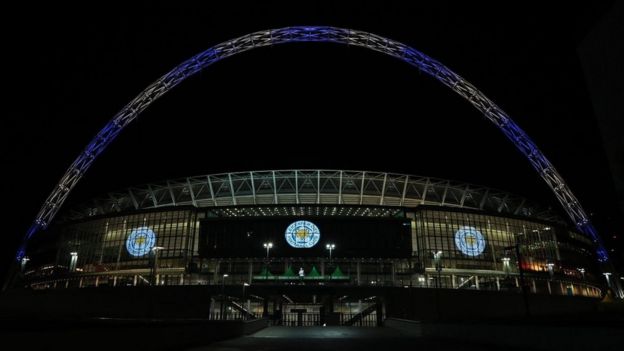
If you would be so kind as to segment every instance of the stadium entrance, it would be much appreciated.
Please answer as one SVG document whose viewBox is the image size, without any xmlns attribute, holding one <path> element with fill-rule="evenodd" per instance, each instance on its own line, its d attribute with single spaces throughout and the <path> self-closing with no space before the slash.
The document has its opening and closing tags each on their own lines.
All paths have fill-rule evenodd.
<svg viewBox="0 0 624 351">
<path fill-rule="evenodd" d="M 269 319 L 271 325 L 292 327 L 303 326 L 361 326 L 368 327 L 381 326 L 385 313 L 383 298 L 374 295 L 366 296 L 362 291 L 358 291 L 351 288 L 327 287 L 310 291 L 310 287 L 296 286 L 285 289 L 281 286 L 255 286 L 245 298 L 227 294 L 215 296 L 211 301 L 210 314 L 210 320 L 249 320 L 259 318 Z"/>
</svg>

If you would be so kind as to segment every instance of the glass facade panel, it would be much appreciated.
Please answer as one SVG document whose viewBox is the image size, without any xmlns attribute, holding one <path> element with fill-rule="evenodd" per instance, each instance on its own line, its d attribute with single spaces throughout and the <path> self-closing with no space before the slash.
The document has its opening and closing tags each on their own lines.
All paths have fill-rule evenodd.
<svg viewBox="0 0 624 351">
<path fill-rule="evenodd" d="M 388 235 L 384 231 L 366 236 L 349 225 L 355 219 L 337 216 L 332 217 L 329 213 L 358 213 L 354 217 L 381 217 L 383 207 L 341 207 L 333 205 L 311 209 L 326 222 L 335 222 L 333 236 L 321 237 L 319 247 L 312 251 L 285 250 L 284 234 L 280 231 L 272 238 L 277 243 L 269 253 L 259 245 L 263 238 L 253 244 L 256 248 L 239 255 L 202 250 L 204 232 L 199 229 L 206 217 L 212 222 L 231 223 L 234 217 L 241 223 L 262 222 L 274 217 L 289 224 L 296 207 L 258 207 L 254 210 L 236 211 L 237 207 L 209 209 L 170 209 L 97 218 L 59 225 L 57 244 L 46 243 L 46 252 L 56 252 L 55 257 L 45 260 L 33 257 L 38 266 L 30 271 L 29 279 L 33 288 L 75 288 L 151 285 L 194 285 L 293 284 L 331 284 L 487 290 L 520 292 L 520 270 L 524 273 L 525 283 L 533 293 L 599 297 L 603 292 L 591 242 L 586 237 L 560 226 L 523 218 L 515 218 L 448 208 L 427 206 L 388 212 L 385 221 L 394 221 L 400 224 L 399 254 L 389 251 L 387 243 L 380 244 L 378 236 Z M 330 262 L 325 245 L 328 237 L 337 244 Z M 299 281 L 298 269 L 302 267 L 306 276 Z M 229 226 L 223 225 L 223 236 L 228 237 Z M 352 250 L 364 247 L 362 254 L 354 255 Z M 230 249 L 236 252 L 236 239 Z M 369 218 L 365 223 L 376 223 Z"/>
</svg>

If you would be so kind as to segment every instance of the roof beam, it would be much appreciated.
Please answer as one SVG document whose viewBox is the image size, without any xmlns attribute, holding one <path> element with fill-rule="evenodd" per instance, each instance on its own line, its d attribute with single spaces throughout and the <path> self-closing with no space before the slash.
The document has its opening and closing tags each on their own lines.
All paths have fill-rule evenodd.
<svg viewBox="0 0 624 351">
<path fill-rule="evenodd" d="M 217 206 L 217 204 L 213 188 L 212 183 L 210 177 L 210 175 L 208 175 L 206 176 L 209 189 L 213 203 L 214 206 Z"/>
<path fill-rule="evenodd" d="M 196 207 L 198 207 L 197 204 L 195 197 L 190 180 L 190 178 L 186 177 L 187 184 L 191 198 L 193 206 Z"/>
<path fill-rule="evenodd" d="M 403 206 L 405 201 L 406 194 L 407 188 L 409 181 L 409 176 L 406 176 L 404 185 L 401 199 L 400 206 Z"/>
<path fill-rule="evenodd" d="M 253 202 L 255 206 L 256 203 L 256 196 L 254 180 L 253 173 L 252 171 L 249 172 L 250 178 L 250 179 L 252 190 Z"/>
<path fill-rule="evenodd" d="M 132 202 L 135 208 L 135 209 L 139 209 L 139 205 L 131 189 L 132 188 L 128 188 L 128 192 Z"/>
<path fill-rule="evenodd" d="M 167 185 L 169 192 L 170 195 L 172 200 L 173 206 L 176 206 L 176 203 L 174 195 L 173 190 L 169 181 L 167 179 Z"/>
<path fill-rule="evenodd" d="M 236 198 L 235 194 L 232 180 L 231 173 L 228 173 L 228 177 L 230 189 L 231 194 L 233 203 L 233 205 L 237 205 Z"/>
<path fill-rule="evenodd" d="M 379 205 L 383 205 L 384 198 L 388 174 L 386 173 L 384 173 L 384 180 L 383 182 L 381 194 L 380 201 Z"/>
</svg>

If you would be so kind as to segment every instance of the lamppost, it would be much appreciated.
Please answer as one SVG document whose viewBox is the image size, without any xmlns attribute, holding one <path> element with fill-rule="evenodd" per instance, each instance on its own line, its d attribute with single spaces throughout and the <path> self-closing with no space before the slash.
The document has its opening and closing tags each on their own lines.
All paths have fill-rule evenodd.
<svg viewBox="0 0 624 351">
<path fill-rule="evenodd" d="M 438 278 L 436 282 L 437 289 L 438 288 L 439 288 L 441 284 L 440 283 L 442 266 L 441 263 L 441 257 L 443 252 L 440 250 L 436 252 L 433 252 L 433 256 L 434 264 L 435 268 L 438 273 Z"/>
<path fill-rule="evenodd" d="M 268 242 L 263 244 L 264 248 L 266 248 L 266 257 L 268 260 L 269 256 L 269 250 L 273 247 L 273 243 L 272 242 Z"/>
<path fill-rule="evenodd" d="M 441 273 L 442 268 L 441 261 L 442 251 L 440 250 L 436 252 L 432 252 L 433 254 L 434 265 L 436 270 L 438 273 L 438 277 L 436 280 L 435 298 L 437 318 L 440 319 L 440 301 L 439 292 L 441 284 L 440 285 Z"/>
<path fill-rule="evenodd" d="M 328 267 L 330 271 L 329 277 L 330 281 L 332 279 L 331 272 L 332 254 L 332 252 L 335 248 L 335 244 L 331 243 L 327 243 L 329 244 L 326 244 L 326 249 L 329 250 L 329 267 Z"/>
<path fill-rule="evenodd" d="M 329 256 L 330 262 L 331 264 L 332 256 L 332 250 L 335 249 L 335 244 L 331 243 L 327 244 L 326 245 L 326 249 L 330 250 L 329 251 Z"/>
<path fill-rule="evenodd" d="M 516 241 L 515 245 L 511 246 L 504 247 L 505 250 L 515 250 L 516 255 L 518 263 L 519 276 L 520 276 L 521 291 L 523 296 L 523 300 L 525 307 L 526 316 L 528 317 L 530 316 L 530 312 L 528 300 L 527 289 L 524 278 L 524 274 L 522 266 L 522 260 L 520 250 L 520 244 L 517 237 Z M 518 237 L 524 235 L 524 233 L 520 233 L 516 236 Z"/>
<path fill-rule="evenodd" d="M 503 263 L 503 269 L 507 277 L 509 275 L 510 271 L 510 258 L 508 257 L 504 257 L 501 259 Z"/>
<path fill-rule="evenodd" d="M 153 246 L 150 251 L 152 257 L 151 278 L 151 282 L 149 282 L 153 285 L 157 285 L 159 283 L 156 281 L 158 266 L 158 255 L 159 251 L 163 250 L 165 248 L 161 246 Z"/>
<path fill-rule="evenodd" d="M 250 284 L 246 282 L 244 282 L 242 288 L 242 292 L 241 307 L 244 303 L 245 304 L 246 299 L 245 290 L 246 287 L 250 286 Z M 250 305 L 248 302 L 246 305 L 246 309 L 249 314 L 250 312 Z M 247 314 L 243 314 L 244 319 L 248 319 L 249 316 Z"/>
<path fill-rule="evenodd" d="M 222 275 L 222 295 L 224 295 L 224 288 L 225 282 L 225 278 L 229 277 L 229 276 L 227 273 Z"/>
<path fill-rule="evenodd" d="M 224 320 L 226 319 L 225 293 L 224 294 L 225 279 L 229 276 L 227 273 L 222 275 L 222 281 L 221 298 L 221 302 L 220 306 L 221 310 L 221 319 Z"/>
<path fill-rule="evenodd" d="M 511 269 L 510 264 L 510 258 L 508 257 L 502 257 L 501 260 L 503 264 L 503 270 L 505 274 L 504 284 L 504 288 L 505 290 L 509 290 L 510 276 Z"/>
<path fill-rule="evenodd" d="M 547 267 L 549 274 L 551 280 L 552 280 L 554 273 L 554 263 L 547 263 Z"/>
<path fill-rule="evenodd" d="M 250 285 L 249 283 L 245 282 L 243 283 L 242 294 L 242 300 L 245 300 L 245 288 Z"/>
<path fill-rule="evenodd" d="M 269 264 L 269 250 L 273 247 L 273 243 L 271 242 L 265 242 L 263 245 L 264 248 L 266 248 L 266 259 L 265 276 L 265 280 L 268 280 Z"/>
</svg>

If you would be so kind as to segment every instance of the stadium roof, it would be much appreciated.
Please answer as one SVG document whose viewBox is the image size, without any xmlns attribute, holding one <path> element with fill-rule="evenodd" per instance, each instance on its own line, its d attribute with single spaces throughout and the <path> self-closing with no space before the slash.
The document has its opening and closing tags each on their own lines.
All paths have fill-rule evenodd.
<svg viewBox="0 0 624 351">
<path fill-rule="evenodd" d="M 483 186 L 449 180 L 420 176 L 367 171 L 337 170 L 307 170 L 271 170 L 240 172 L 195 176 L 135 186 L 98 197 L 71 209 L 67 216 L 69 220 L 128 211 L 181 206 L 210 207 L 264 205 L 362 205 L 412 207 L 428 205 L 479 210 L 488 212 L 560 221 L 558 217 L 525 198 L 503 191 Z"/>
</svg>

